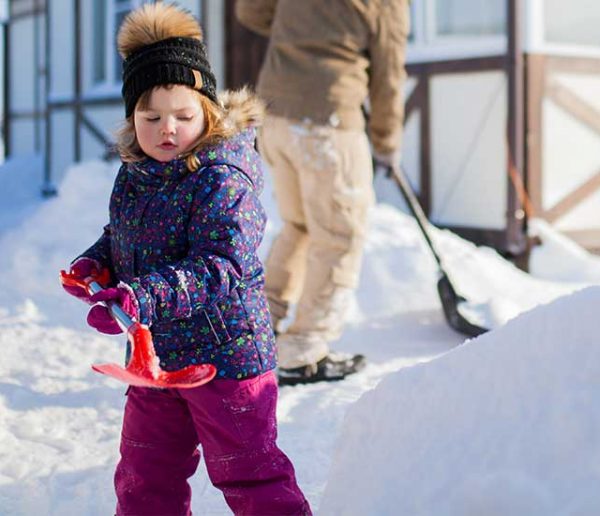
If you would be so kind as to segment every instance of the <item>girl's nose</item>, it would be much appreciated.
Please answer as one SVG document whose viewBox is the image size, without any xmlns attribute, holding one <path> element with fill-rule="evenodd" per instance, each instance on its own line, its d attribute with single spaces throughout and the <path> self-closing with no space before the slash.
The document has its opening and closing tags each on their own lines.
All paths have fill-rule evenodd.
<svg viewBox="0 0 600 516">
<path fill-rule="evenodd" d="M 161 126 L 161 133 L 162 133 L 166 135 L 175 133 L 175 125 L 174 121 L 171 117 L 167 117 Z"/>
</svg>

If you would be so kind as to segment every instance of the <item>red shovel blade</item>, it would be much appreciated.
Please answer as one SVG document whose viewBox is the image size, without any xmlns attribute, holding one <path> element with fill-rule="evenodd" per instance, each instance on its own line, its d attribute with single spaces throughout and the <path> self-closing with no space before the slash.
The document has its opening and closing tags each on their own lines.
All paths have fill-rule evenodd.
<svg viewBox="0 0 600 516">
<path fill-rule="evenodd" d="M 148 374 L 144 374 L 144 371 L 136 371 L 129 367 L 125 368 L 113 363 L 108 364 L 92 365 L 92 369 L 98 372 L 112 377 L 127 384 L 136 386 L 162 388 L 191 388 L 200 386 L 208 382 L 213 379 L 216 373 L 216 368 L 210 364 L 192 365 L 177 371 L 170 372 L 162 371 L 155 376 Z"/>
<path fill-rule="evenodd" d="M 92 365 L 93 370 L 105 374 L 130 385 L 163 388 L 193 388 L 204 384 L 213 379 L 216 374 L 216 368 L 211 364 L 190 365 L 177 371 L 165 371 L 160 368 L 158 359 L 152 341 L 151 333 L 147 327 L 136 322 L 128 328 L 128 335 L 132 348 L 131 358 L 126 368 L 113 364 Z"/>
</svg>

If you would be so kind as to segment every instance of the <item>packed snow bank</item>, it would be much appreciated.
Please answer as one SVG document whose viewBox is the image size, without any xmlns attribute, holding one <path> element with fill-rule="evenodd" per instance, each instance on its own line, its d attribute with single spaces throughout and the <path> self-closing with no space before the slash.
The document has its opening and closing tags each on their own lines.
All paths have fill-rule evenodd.
<svg viewBox="0 0 600 516">
<path fill-rule="evenodd" d="M 75 299 L 65 296 L 58 279 L 59 270 L 68 267 L 70 261 L 96 241 L 101 234 L 103 226 L 108 222 L 108 201 L 118 166 L 98 161 L 73 166 L 67 171 L 58 196 L 50 199 L 43 199 L 33 180 L 21 177 L 21 183 L 13 184 L 17 197 L 28 200 L 27 211 L 21 218 L 0 225 L 0 282 L 3 287 L 0 291 L 0 306 L 16 308 L 30 301 L 34 301 L 42 316 L 55 324 L 68 324 L 77 320 L 82 321 L 79 327 L 84 328 L 85 307 Z M 2 199 L 10 199 L 11 195 L 3 195 Z"/>
<path fill-rule="evenodd" d="M 600 514 L 600 439 L 600 363 L 598 359 L 600 327 L 600 287 L 591 287 L 519 316 L 500 329 L 469 342 L 430 362 L 401 370 L 386 377 L 375 389 L 364 394 L 348 411 L 334 457 L 332 469 L 322 500 L 320 514 L 362 515 L 367 514 L 387 515 L 398 514 L 452 516 L 480 515 L 543 516 L 552 515 L 578 516 Z"/>
<path fill-rule="evenodd" d="M 600 256 L 593 255 L 554 228 L 546 221 L 539 219 L 530 219 L 529 224 L 529 232 L 531 236 L 537 236 L 543 244 L 532 249 L 530 260 L 530 271 L 537 277 L 557 281 L 564 281 L 571 282 L 575 281 L 588 282 L 592 281 L 600 283 Z"/>
</svg>

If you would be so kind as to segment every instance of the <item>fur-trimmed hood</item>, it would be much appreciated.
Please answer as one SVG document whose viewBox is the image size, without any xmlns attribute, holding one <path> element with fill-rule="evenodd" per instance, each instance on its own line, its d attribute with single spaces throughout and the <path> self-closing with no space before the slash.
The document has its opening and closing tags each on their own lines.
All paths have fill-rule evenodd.
<svg viewBox="0 0 600 516">
<path fill-rule="evenodd" d="M 245 87 L 239 90 L 227 90 L 219 93 L 218 99 L 225 112 L 225 124 L 237 133 L 251 127 L 256 127 L 261 125 L 265 114 L 265 104 L 253 93 L 249 89 Z"/>
<path fill-rule="evenodd" d="M 225 112 L 225 123 L 234 132 L 232 136 L 207 147 L 201 150 L 198 155 L 202 167 L 209 167 L 221 165 L 231 166 L 240 171 L 252 184 L 254 190 L 258 193 L 262 190 L 264 182 L 263 173 L 263 162 L 255 148 L 256 128 L 261 125 L 265 110 L 263 102 L 247 88 L 234 91 L 225 91 L 219 94 L 219 100 Z"/>
</svg>

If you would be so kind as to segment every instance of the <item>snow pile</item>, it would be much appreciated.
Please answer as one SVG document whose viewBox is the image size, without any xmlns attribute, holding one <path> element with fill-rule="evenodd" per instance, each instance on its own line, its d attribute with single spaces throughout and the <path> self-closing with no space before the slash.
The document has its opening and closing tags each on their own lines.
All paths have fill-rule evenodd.
<svg viewBox="0 0 600 516">
<path fill-rule="evenodd" d="M 337 447 L 330 477 L 322 499 L 320 514 L 377 515 L 400 514 L 449 516 L 485 515 L 535 516 L 560 515 L 579 516 L 600 514 L 600 495 L 597 488 L 600 478 L 600 362 L 598 358 L 600 327 L 600 287 L 591 287 L 522 315 L 498 330 L 471 341 L 428 363 L 401 370 L 390 375 L 349 409 Z"/>
</svg>

